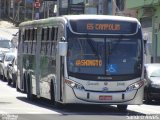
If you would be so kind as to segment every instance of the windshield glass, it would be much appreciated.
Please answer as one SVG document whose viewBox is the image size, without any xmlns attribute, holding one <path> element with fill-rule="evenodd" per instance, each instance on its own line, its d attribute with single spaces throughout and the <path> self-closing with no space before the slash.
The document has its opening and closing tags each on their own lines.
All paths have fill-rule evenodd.
<svg viewBox="0 0 160 120">
<path fill-rule="evenodd" d="M 14 56 L 12 55 L 6 55 L 5 60 L 6 61 L 12 61 L 14 58 Z"/>
<path fill-rule="evenodd" d="M 139 72 L 140 58 L 141 51 L 140 50 L 141 43 L 140 40 L 135 39 L 131 39 L 103 38 L 92 38 L 88 37 L 84 38 L 78 38 L 74 37 L 68 39 L 68 68 L 69 72 L 74 73 L 103 75 L 119 75 L 136 74 Z"/>
<path fill-rule="evenodd" d="M 9 48 L 7 49 L 12 48 L 14 48 L 14 45 L 10 42 L 12 41 L 6 40 L 0 40 L 0 48 Z"/>
<path fill-rule="evenodd" d="M 153 71 L 150 75 L 150 77 L 160 77 L 160 69 L 155 69 L 157 70 L 153 70 Z"/>
</svg>

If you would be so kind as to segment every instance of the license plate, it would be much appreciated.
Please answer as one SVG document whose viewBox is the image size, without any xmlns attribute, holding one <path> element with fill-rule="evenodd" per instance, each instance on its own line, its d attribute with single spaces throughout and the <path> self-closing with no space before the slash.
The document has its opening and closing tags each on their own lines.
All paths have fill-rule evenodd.
<svg viewBox="0 0 160 120">
<path fill-rule="evenodd" d="M 103 96 L 99 96 L 99 100 L 112 100 L 112 96 L 105 96 L 101 95 Z"/>
</svg>

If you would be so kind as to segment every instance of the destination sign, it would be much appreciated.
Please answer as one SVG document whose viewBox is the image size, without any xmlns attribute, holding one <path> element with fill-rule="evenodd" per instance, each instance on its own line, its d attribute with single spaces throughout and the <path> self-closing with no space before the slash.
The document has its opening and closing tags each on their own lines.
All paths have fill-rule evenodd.
<svg viewBox="0 0 160 120">
<path fill-rule="evenodd" d="M 98 67 L 102 66 L 102 60 L 76 60 L 75 64 L 77 64 L 75 65 L 80 67 L 81 66 L 87 66 Z"/>
<path fill-rule="evenodd" d="M 121 28 L 120 24 L 95 24 L 89 23 L 86 25 L 86 29 L 89 30 L 101 30 L 99 31 L 103 30 L 101 31 L 110 30 L 114 31 L 117 30 L 117 31 L 121 30 Z"/>
<path fill-rule="evenodd" d="M 138 27 L 136 22 L 121 21 L 105 20 L 71 20 L 70 23 L 71 27 L 73 32 L 80 33 L 85 33 L 102 34 L 114 34 L 112 35 L 117 34 L 135 34 L 137 31 L 137 27 Z"/>
</svg>

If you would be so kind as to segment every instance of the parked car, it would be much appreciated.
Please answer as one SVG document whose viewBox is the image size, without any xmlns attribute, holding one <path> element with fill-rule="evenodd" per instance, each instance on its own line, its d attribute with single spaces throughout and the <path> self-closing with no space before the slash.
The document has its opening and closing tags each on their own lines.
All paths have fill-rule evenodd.
<svg viewBox="0 0 160 120">
<path fill-rule="evenodd" d="M 17 48 L 16 47 L 12 42 L 11 40 L 4 39 L 0 38 L 0 52 L 5 52 L 3 53 L 8 52 L 15 52 Z"/>
<path fill-rule="evenodd" d="M 5 81 L 8 79 L 7 76 L 7 67 L 8 63 L 9 63 L 16 57 L 16 53 L 14 52 L 8 52 L 10 53 L 6 52 L 8 53 L 4 53 L 4 55 L 2 59 L 1 61 L 0 59 L 0 74 L 1 78 Z"/>
<path fill-rule="evenodd" d="M 159 102 L 160 98 L 160 63 L 153 63 L 149 64 L 146 64 L 145 67 L 145 77 L 146 83 L 144 91 L 144 100 L 147 102 L 151 102 L 153 100 L 158 100 Z"/>
<path fill-rule="evenodd" d="M 7 72 L 8 84 L 11 85 L 12 83 L 13 87 L 16 87 L 17 75 L 17 61 L 16 57 L 8 64 L 7 68 Z"/>
</svg>

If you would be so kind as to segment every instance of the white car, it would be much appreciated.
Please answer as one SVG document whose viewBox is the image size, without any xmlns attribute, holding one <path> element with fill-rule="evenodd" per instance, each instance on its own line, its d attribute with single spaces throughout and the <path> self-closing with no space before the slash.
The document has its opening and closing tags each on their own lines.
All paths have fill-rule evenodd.
<svg viewBox="0 0 160 120">
<path fill-rule="evenodd" d="M 10 41 L 12 40 L 8 40 L 0 38 L 0 52 L 6 53 L 7 52 L 16 52 L 16 46 Z"/>
<path fill-rule="evenodd" d="M 5 82 L 8 78 L 7 77 L 7 67 L 8 63 L 9 63 L 18 55 L 14 52 L 8 52 L 10 53 L 7 52 L 6 54 L 5 52 L 2 60 L 0 60 L 0 73 L 1 77 Z"/>
<path fill-rule="evenodd" d="M 8 85 L 11 85 L 12 83 L 13 87 L 16 87 L 17 75 L 17 61 L 16 57 L 11 61 L 12 62 L 8 64 L 7 69 L 7 76 L 8 80 L 7 78 L 8 82 Z"/>
</svg>

